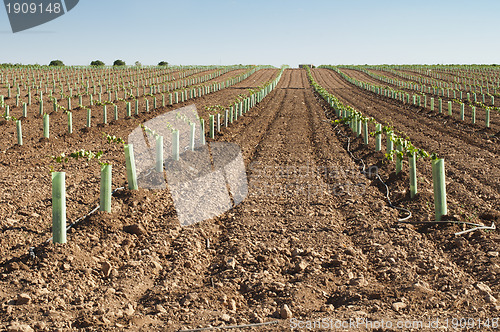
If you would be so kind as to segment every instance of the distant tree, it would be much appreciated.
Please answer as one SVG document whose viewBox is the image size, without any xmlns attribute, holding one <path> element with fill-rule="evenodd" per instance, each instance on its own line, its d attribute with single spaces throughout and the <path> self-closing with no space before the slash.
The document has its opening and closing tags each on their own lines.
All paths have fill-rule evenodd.
<svg viewBox="0 0 500 332">
<path fill-rule="evenodd" d="M 113 66 L 124 66 L 126 65 L 124 61 L 122 60 L 118 60 L 120 59 L 116 60 L 115 60 L 113 64 Z"/>
<path fill-rule="evenodd" d="M 91 62 L 90 65 L 93 66 L 99 66 L 97 67 L 105 66 L 105 63 L 99 60 L 95 60 Z"/>
<path fill-rule="evenodd" d="M 64 63 L 60 60 L 52 60 L 49 64 L 49 66 L 64 66 Z"/>
<path fill-rule="evenodd" d="M 158 66 L 168 66 L 168 62 L 164 61 L 162 61 L 158 63 Z"/>
<path fill-rule="evenodd" d="M 142 66 L 141 62 L 137 61 L 135 63 L 136 68 L 137 67 L 142 67 Z"/>
</svg>

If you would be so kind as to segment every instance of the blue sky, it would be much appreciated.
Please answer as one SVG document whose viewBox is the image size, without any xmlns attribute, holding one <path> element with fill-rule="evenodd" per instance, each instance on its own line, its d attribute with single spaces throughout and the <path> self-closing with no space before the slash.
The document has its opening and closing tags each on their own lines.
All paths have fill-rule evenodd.
<svg viewBox="0 0 500 332">
<path fill-rule="evenodd" d="M 48 64 L 52 59 L 59 59 L 68 65 L 85 65 L 98 58 L 110 65 L 116 59 L 123 59 L 128 65 L 138 61 L 145 65 L 154 65 L 163 60 L 173 64 L 269 64 L 277 66 L 284 64 L 295 66 L 300 63 L 327 64 L 436 63 L 500 63 L 500 46 L 498 34 L 500 30 L 500 1 L 496 0 L 432 0 L 409 1 L 401 0 L 333 0 L 329 1 L 259 0 L 246 1 L 238 0 L 185 0 L 181 1 L 157 0 L 132 1 L 128 0 L 81 0 L 74 9 L 62 17 L 30 30 L 12 34 L 5 9 L 0 8 L 0 40 L 3 46 L 0 55 L 0 62 Z"/>
</svg>

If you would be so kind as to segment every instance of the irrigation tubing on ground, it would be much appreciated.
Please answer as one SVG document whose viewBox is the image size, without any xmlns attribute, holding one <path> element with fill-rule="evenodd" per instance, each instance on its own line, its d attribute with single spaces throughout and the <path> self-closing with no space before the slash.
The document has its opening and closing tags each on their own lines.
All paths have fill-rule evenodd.
<svg viewBox="0 0 500 332">
<path fill-rule="evenodd" d="M 388 186 L 382 179 L 379 174 L 375 174 L 378 180 L 385 186 L 386 190 L 386 198 L 388 202 L 390 207 L 407 213 L 408 215 L 403 218 L 398 218 L 398 222 L 402 223 L 415 225 L 424 224 L 430 225 L 431 224 L 461 224 L 470 226 L 475 227 L 470 229 L 458 232 L 453 235 L 457 236 L 483 229 L 486 230 L 496 230 L 496 226 L 493 221 L 491 225 L 492 226 L 488 226 L 467 222 L 449 220 L 451 221 L 408 221 L 412 216 L 411 211 L 407 209 L 395 206 L 392 202 L 390 198 L 390 191 Z M 347 151 L 354 160 L 362 162 L 363 170 L 361 171 L 366 177 L 367 173 L 366 170 L 366 166 L 363 159 L 355 157 L 350 150 L 350 146 L 351 138 L 343 134 L 340 130 L 337 130 L 337 133 L 347 139 Z M 332 121 L 328 114 L 327 114 L 325 110 L 325 116 L 330 120 L 323 120 L 326 122 L 330 122 Z M 333 128 L 333 131 L 337 129 L 338 125 Z"/>
<path fill-rule="evenodd" d="M 382 179 L 379 174 L 375 174 L 378 180 L 385 186 L 386 190 L 386 198 L 388 202 L 390 207 L 404 212 L 407 213 L 407 216 L 403 218 L 398 218 L 398 222 L 402 222 L 407 220 L 411 218 L 412 214 L 410 210 L 396 206 L 393 204 L 390 198 L 390 192 L 389 188 L 385 182 Z M 361 163 L 363 168 L 361 172 L 362 172 L 366 177 L 368 172 L 366 172 L 366 165 L 363 159 L 362 158 L 358 158 L 354 156 L 350 149 L 351 138 L 343 134 L 342 134 L 340 130 L 336 132 L 347 139 L 347 146 L 346 150 L 350 155 L 353 160 L 362 162 Z M 333 128 L 334 131 L 338 126 L 338 125 Z"/>
</svg>

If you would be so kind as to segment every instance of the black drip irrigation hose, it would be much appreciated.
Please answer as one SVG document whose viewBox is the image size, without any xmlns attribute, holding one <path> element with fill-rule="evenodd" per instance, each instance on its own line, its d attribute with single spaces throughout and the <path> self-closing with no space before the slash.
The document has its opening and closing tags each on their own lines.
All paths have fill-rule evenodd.
<svg viewBox="0 0 500 332">
<path fill-rule="evenodd" d="M 467 222 L 457 221 L 452 220 L 446 221 L 407 221 L 413 216 L 410 210 L 396 206 L 392 202 L 390 198 L 390 193 L 389 188 L 385 182 L 384 183 L 379 174 L 375 174 L 378 180 L 385 186 L 386 190 L 386 198 L 388 202 L 390 207 L 407 213 L 408 215 L 403 218 L 398 218 L 398 222 L 406 224 L 419 225 L 449 224 L 467 225 L 474 227 L 470 229 L 458 232 L 453 235 L 457 236 L 472 232 L 478 230 L 484 229 L 485 230 L 496 230 L 496 226 L 494 222 L 489 226 Z M 347 152 L 350 154 L 351 158 L 362 163 L 363 167 L 362 173 L 366 176 L 370 172 L 366 172 L 366 167 L 363 159 L 355 157 L 350 150 L 350 146 L 351 138 L 345 135 L 339 130 L 336 132 L 347 139 Z M 322 120 L 328 123 L 334 121 L 330 118 L 325 109 L 325 115 L 328 120 Z M 333 128 L 333 131 L 337 129 L 338 125 Z"/>
<path fill-rule="evenodd" d="M 388 186 L 382 179 L 379 174 L 376 173 L 375 175 L 378 180 L 385 186 L 386 190 L 386 198 L 390 207 L 406 213 L 408 215 L 403 218 L 398 218 L 398 222 L 403 222 L 411 218 L 412 214 L 410 210 L 403 208 L 395 206 L 392 202 L 390 198 L 390 191 Z M 360 161 L 362 165 L 361 173 L 366 176 L 372 172 L 366 172 L 366 165 L 363 159 L 355 157 L 353 153 L 350 150 L 351 138 L 345 135 L 338 129 L 336 133 L 347 139 L 347 146 L 346 150 L 350 155 L 352 159 L 356 161 Z M 338 125 L 333 128 L 333 131 L 337 129 Z M 325 115 L 328 117 L 325 111 Z"/>
</svg>

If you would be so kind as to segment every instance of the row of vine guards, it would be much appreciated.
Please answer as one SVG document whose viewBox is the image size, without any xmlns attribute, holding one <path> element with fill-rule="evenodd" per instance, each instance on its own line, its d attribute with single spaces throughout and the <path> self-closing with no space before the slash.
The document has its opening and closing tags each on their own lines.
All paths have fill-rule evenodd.
<svg viewBox="0 0 500 332">
<path fill-rule="evenodd" d="M 424 150 L 414 147 L 407 137 L 400 137 L 395 134 L 394 128 L 380 124 L 375 119 L 366 117 L 360 112 L 349 106 L 344 104 L 332 94 L 331 94 L 314 80 L 310 68 L 306 68 L 309 80 L 315 90 L 335 111 L 337 118 L 336 123 L 343 123 L 349 126 L 354 133 L 359 137 L 363 133 L 364 140 L 364 144 L 368 145 L 369 136 L 375 136 L 376 151 L 381 151 L 381 140 L 382 134 L 385 134 L 386 140 L 386 158 L 390 160 L 396 159 L 396 173 L 402 172 L 403 160 L 406 156 L 409 160 L 410 170 L 410 190 L 412 199 L 418 194 L 416 162 L 418 158 L 431 158 L 432 168 L 436 221 L 440 221 L 444 215 L 447 215 L 447 207 L 445 177 L 444 159 L 440 158 L 434 153 L 430 154 Z M 376 131 L 369 133 L 368 127 L 369 123 L 375 124 Z"/>
</svg>

